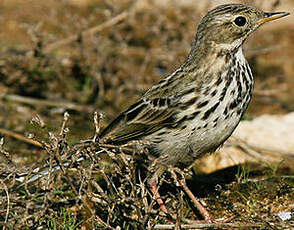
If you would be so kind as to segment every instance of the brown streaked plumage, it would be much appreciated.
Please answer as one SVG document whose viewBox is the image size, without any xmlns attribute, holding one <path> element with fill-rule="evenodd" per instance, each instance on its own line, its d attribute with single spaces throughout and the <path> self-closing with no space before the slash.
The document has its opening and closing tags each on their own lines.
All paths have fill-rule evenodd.
<svg viewBox="0 0 294 230">
<path fill-rule="evenodd" d="M 226 4 L 212 10 L 202 19 L 188 57 L 181 67 L 147 91 L 138 102 L 122 113 L 102 132 L 100 141 L 113 144 L 121 144 L 136 140 L 144 140 L 149 142 L 150 155 L 156 158 L 149 167 L 152 176 L 149 182 L 152 190 L 156 195 L 163 211 L 167 211 L 155 187 L 158 178 L 168 166 L 175 166 L 188 167 L 198 158 L 205 154 L 213 152 L 227 140 L 237 126 L 248 105 L 252 95 L 254 80 L 249 66 L 242 52 L 242 46 L 246 38 L 261 25 L 266 22 L 289 15 L 285 12 L 273 13 L 267 13 L 250 6 L 239 4 Z M 207 222 L 212 222 L 209 214 L 197 201 L 190 191 L 187 191 Z"/>
<path fill-rule="evenodd" d="M 135 140 L 146 140 L 149 144 L 150 155 L 152 159 L 157 158 L 148 166 L 152 175 L 149 180 L 152 191 L 157 194 L 155 186 L 157 179 L 168 166 L 188 167 L 198 158 L 208 153 L 214 152 L 232 133 L 238 124 L 248 105 L 252 95 L 253 87 L 253 77 L 249 66 L 242 52 L 242 46 L 246 38 L 261 25 L 266 22 L 289 15 L 285 12 L 271 13 L 266 13 L 253 7 L 240 4 L 229 4 L 219 6 L 211 11 L 202 19 L 188 56 L 184 63 L 173 73 L 155 85 L 143 95 L 141 99 L 117 117 L 100 135 L 99 143 L 123 144 Z M 187 193 L 203 215 L 206 221 L 211 221 L 210 216 L 186 187 Z M 28 183 L 49 173 L 47 168 L 25 182 Z M 53 167 L 52 171 L 60 169 L 59 165 Z M 156 194 L 158 201 L 162 204 L 160 197 Z M 163 211 L 167 212 L 166 208 L 162 206 Z M 69 164 L 65 161 L 64 165 Z"/>
<path fill-rule="evenodd" d="M 288 15 L 288 13 L 266 13 L 253 7 L 240 4 L 226 4 L 218 7 L 210 11 L 202 20 L 200 24 L 190 52 L 186 60 L 180 68 L 147 91 L 138 102 L 122 113 L 102 132 L 100 141 L 115 144 L 121 144 L 136 140 L 145 140 L 151 143 L 150 151 L 152 155 L 160 157 L 159 173 L 154 174 L 158 177 L 163 170 L 163 166 L 189 166 L 198 158 L 203 155 L 214 151 L 230 136 L 238 124 L 250 101 L 253 88 L 253 77 L 249 66 L 242 53 L 242 46 L 245 38 L 265 22 Z"/>
</svg>

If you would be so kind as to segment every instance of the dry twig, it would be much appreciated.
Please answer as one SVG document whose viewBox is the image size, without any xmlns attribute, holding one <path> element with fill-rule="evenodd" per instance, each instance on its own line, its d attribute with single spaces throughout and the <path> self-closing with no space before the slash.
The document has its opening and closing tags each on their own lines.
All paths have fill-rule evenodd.
<svg viewBox="0 0 294 230">
<path fill-rule="evenodd" d="M 43 144 L 35 140 L 30 139 L 25 137 L 20 134 L 16 133 L 12 131 L 7 130 L 2 128 L 0 128 L 0 133 L 6 136 L 8 136 L 24 142 L 35 146 L 42 147 L 43 147 Z"/>
<path fill-rule="evenodd" d="M 44 53 L 48 53 L 55 49 L 59 48 L 58 47 L 66 45 L 76 41 L 80 38 L 83 38 L 88 36 L 92 36 L 92 35 L 101 31 L 116 24 L 125 19 L 128 15 L 128 11 L 125 11 L 107 21 L 101 24 L 91 28 L 81 33 L 81 35 L 77 34 L 69 36 L 69 37 L 58 41 L 48 45 L 44 47 L 43 51 Z"/>
<path fill-rule="evenodd" d="M 89 106 L 79 105 L 71 102 L 59 101 L 45 100 L 28 97 L 26 97 L 18 95 L 10 94 L 0 96 L 5 100 L 10 101 L 27 104 L 37 106 L 43 106 L 56 107 L 60 107 L 64 108 L 68 110 L 73 110 L 81 112 L 85 112 L 86 111 L 90 112 L 94 109 L 93 108 Z"/>
</svg>

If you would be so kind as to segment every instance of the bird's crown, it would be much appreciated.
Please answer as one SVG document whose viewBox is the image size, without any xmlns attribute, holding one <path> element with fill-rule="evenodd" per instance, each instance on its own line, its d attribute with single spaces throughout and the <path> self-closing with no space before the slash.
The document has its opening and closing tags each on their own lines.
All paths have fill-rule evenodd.
<svg viewBox="0 0 294 230">
<path fill-rule="evenodd" d="M 283 17 L 289 14 L 285 12 L 269 13 L 264 12 L 254 7 L 241 4 L 228 4 L 224 5 L 221 5 L 210 11 L 207 14 L 202 20 L 198 28 L 197 35 L 195 41 L 195 45 L 203 45 L 204 42 L 210 45 L 219 45 L 227 48 L 228 49 L 234 49 L 242 45 L 244 41 L 248 36 L 250 34 L 260 26 L 266 22 Z"/>
</svg>

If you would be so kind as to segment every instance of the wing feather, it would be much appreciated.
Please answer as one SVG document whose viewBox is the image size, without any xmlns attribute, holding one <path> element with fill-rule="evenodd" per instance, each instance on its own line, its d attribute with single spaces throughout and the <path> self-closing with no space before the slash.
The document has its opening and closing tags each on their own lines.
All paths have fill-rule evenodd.
<svg viewBox="0 0 294 230">
<path fill-rule="evenodd" d="M 177 121 L 179 110 L 182 108 L 178 106 L 180 102 L 184 105 L 190 106 L 189 97 L 186 95 L 190 95 L 196 100 L 197 92 L 197 86 L 194 81 L 197 75 L 184 72 L 181 67 L 172 74 L 154 86 L 144 94 L 141 100 L 140 100 L 118 116 L 111 124 L 104 129 L 100 137 L 100 141 L 115 144 L 125 143 L 129 141 L 141 139 L 145 136 L 149 135 L 161 129 L 167 125 L 172 125 Z"/>
<path fill-rule="evenodd" d="M 155 98 L 151 100 L 142 99 L 133 105 L 127 110 L 120 114 L 110 125 L 105 128 L 100 137 L 103 143 L 104 139 L 108 143 L 119 144 L 128 142 L 128 141 L 141 139 L 143 136 L 151 134 L 162 128 L 165 125 L 174 121 L 174 116 L 176 112 L 175 108 L 170 106 L 169 99 L 165 99 L 165 102 L 161 101 L 164 99 Z"/>
</svg>

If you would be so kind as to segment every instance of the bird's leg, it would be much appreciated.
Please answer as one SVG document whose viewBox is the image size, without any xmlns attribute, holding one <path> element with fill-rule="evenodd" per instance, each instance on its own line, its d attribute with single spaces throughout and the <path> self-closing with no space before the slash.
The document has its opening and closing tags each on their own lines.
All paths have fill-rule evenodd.
<svg viewBox="0 0 294 230">
<path fill-rule="evenodd" d="M 207 210 L 203 206 L 200 202 L 197 197 L 195 197 L 193 193 L 191 191 L 186 184 L 185 176 L 183 171 L 177 168 L 174 167 L 169 169 L 174 178 L 178 183 L 178 185 L 182 187 L 185 192 L 192 201 L 204 219 L 204 221 L 198 221 L 210 224 L 208 223 L 213 223 L 214 221 Z M 178 177 L 178 173 L 179 174 L 181 178 Z"/>
<path fill-rule="evenodd" d="M 162 211 L 166 214 L 168 214 L 168 211 L 163 200 L 162 199 L 158 191 L 158 187 L 156 182 L 154 182 L 150 185 L 150 189 L 155 196 L 156 199 Z"/>
<path fill-rule="evenodd" d="M 186 194 L 187 194 L 194 204 L 199 211 L 203 218 L 205 223 L 212 223 L 214 222 L 212 217 L 211 217 L 209 213 L 205 208 L 200 202 L 197 197 L 194 196 L 194 195 L 188 187 L 187 188 L 186 182 L 184 178 L 183 178 L 179 180 L 178 181 L 180 185 L 184 190 Z"/>
<path fill-rule="evenodd" d="M 154 172 L 151 176 L 148 181 L 148 186 L 149 184 L 150 189 L 155 197 L 158 204 L 159 204 L 160 208 L 164 213 L 169 215 L 169 214 L 164 202 L 161 197 L 158 190 L 159 190 L 158 185 L 159 181 L 158 180 L 159 175 L 162 175 L 165 169 L 165 166 L 161 164 L 158 164 L 158 161 L 162 158 L 166 156 L 164 155 L 162 155 L 162 156 L 156 159 L 154 159 L 152 164 L 150 165 L 149 170 L 150 172 Z"/>
<path fill-rule="evenodd" d="M 230 221 L 235 217 L 233 216 L 228 218 L 215 220 L 216 219 L 212 218 L 208 211 L 206 209 L 200 202 L 197 197 L 195 197 L 191 190 L 190 190 L 186 184 L 186 182 L 185 178 L 181 172 L 178 172 L 181 174 L 182 178 L 177 180 L 179 184 L 183 189 L 188 196 L 192 201 L 204 219 L 202 222 L 202 220 L 198 221 L 193 221 L 193 222 L 209 224 L 220 223 L 225 223 Z M 173 175 L 176 176 L 176 174 Z"/>
</svg>

